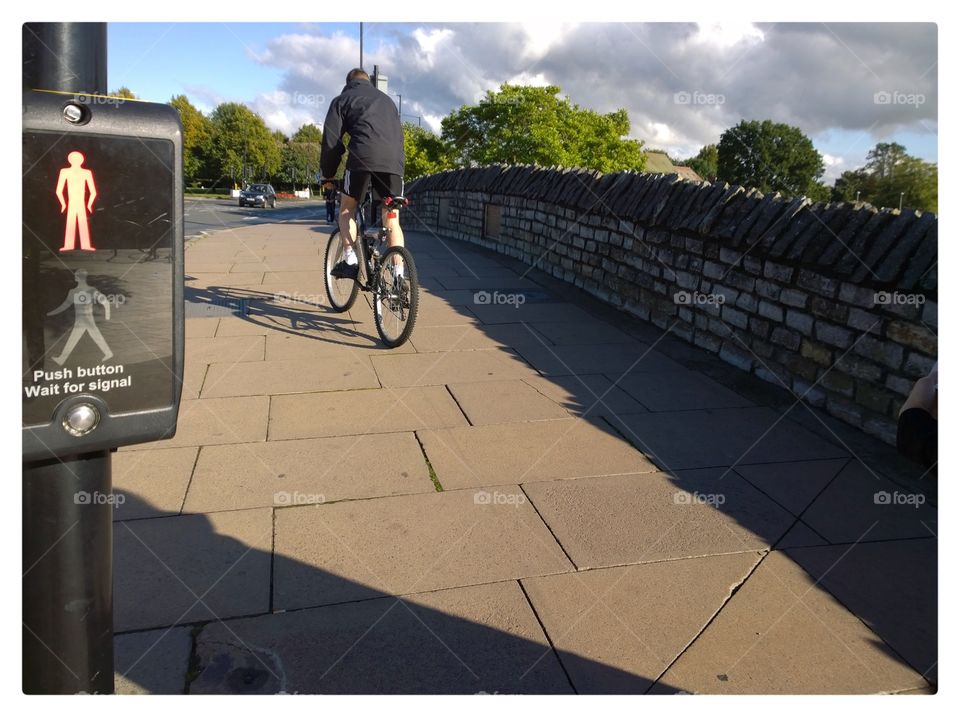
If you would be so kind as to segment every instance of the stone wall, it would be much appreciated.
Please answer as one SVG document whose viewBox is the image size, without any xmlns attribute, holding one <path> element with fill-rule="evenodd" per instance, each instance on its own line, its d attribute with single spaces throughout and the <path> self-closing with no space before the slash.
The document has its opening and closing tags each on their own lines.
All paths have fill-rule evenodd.
<svg viewBox="0 0 960 717">
<path fill-rule="evenodd" d="M 485 246 L 539 268 L 719 356 L 724 361 L 791 390 L 803 400 L 886 441 L 894 441 L 897 410 L 916 378 L 930 371 L 937 352 L 937 216 L 927 213 L 876 209 L 866 204 L 813 203 L 735 186 L 683 181 L 676 176 L 629 173 L 603 174 L 581 170 L 496 166 L 445 172 L 415 180 L 407 189 L 412 204 L 406 218 L 410 225 Z"/>
</svg>

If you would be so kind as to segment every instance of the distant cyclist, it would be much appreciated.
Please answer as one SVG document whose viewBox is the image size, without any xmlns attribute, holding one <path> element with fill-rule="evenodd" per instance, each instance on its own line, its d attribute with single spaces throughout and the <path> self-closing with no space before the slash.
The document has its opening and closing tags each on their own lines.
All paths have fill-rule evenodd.
<svg viewBox="0 0 960 717">
<path fill-rule="evenodd" d="M 364 69 L 356 68 L 347 73 L 345 88 L 332 101 L 325 120 L 320 163 L 321 176 L 328 182 L 335 175 L 345 150 L 343 135 L 349 133 L 349 153 L 343 184 L 338 222 L 344 245 L 344 258 L 331 269 L 332 276 L 345 279 L 356 278 L 358 271 L 358 258 L 353 246 L 357 236 L 356 210 L 371 186 L 374 199 L 379 201 L 388 196 L 403 195 L 404 154 L 402 126 L 397 108 L 389 96 L 374 87 Z M 396 213 L 389 217 L 387 208 L 381 205 L 383 227 L 388 230 L 388 246 L 404 246 L 404 237 Z M 403 264 L 396 264 L 395 279 L 402 277 Z"/>
</svg>

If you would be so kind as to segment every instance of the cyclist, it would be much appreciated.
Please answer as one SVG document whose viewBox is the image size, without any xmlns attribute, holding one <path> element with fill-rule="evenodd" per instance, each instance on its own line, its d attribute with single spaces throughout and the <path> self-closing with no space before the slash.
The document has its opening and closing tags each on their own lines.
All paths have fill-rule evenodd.
<svg viewBox="0 0 960 717">
<path fill-rule="evenodd" d="M 321 175 L 328 184 L 335 175 L 345 149 L 342 136 L 349 133 L 349 153 L 343 183 L 338 221 L 344 246 L 344 258 L 332 268 L 331 274 L 338 278 L 356 278 L 358 271 L 358 258 L 353 246 L 357 236 L 356 210 L 371 187 L 374 199 L 379 201 L 388 196 L 403 195 L 404 150 L 402 126 L 397 108 L 389 96 L 373 86 L 367 73 L 362 68 L 355 68 L 347 74 L 345 87 L 331 103 L 324 124 L 320 163 Z M 388 231 L 388 246 L 403 246 L 404 240 L 397 213 L 381 205 L 383 227 Z M 401 262 L 394 265 L 395 279 L 402 278 L 403 268 Z"/>
</svg>

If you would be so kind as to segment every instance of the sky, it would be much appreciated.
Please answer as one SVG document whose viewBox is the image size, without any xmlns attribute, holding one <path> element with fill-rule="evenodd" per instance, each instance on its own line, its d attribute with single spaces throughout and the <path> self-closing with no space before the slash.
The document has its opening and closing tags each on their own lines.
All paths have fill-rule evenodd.
<svg viewBox="0 0 960 717">
<path fill-rule="evenodd" d="M 877 142 L 897 141 L 926 161 L 937 161 L 937 66 L 938 32 L 933 23 L 485 23 L 364 23 L 364 65 L 369 71 L 376 63 L 389 78 L 389 91 L 402 95 L 403 118 L 439 131 L 441 118 L 463 104 L 472 104 L 504 82 L 556 86 L 576 104 L 604 113 L 625 107 L 631 120 L 630 136 L 676 157 L 689 157 L 742 119 L 771 119 L 801 128 L 824 156 L 828 184 L 843 171 L 864 165 L 866 154 Z M 304 123 L 322 124 L 329 101 L 342 89 L 346 72 L 360 62 L 358 23 L 110 23 L 108 28 L 109 88 L 128 87 L 143 99 L 162 102 L 182 93 L 206 113 L 223 101 L 243 102 L 259 113 L 270 127 L 290 134 Z"/>
</svg>

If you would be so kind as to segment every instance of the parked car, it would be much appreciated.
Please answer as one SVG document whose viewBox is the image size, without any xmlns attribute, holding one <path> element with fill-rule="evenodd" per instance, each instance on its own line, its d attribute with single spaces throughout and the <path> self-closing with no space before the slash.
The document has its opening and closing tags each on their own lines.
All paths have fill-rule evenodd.
<svg viewBox="0 0 960 717">
<path fill-rule="evenodd" d="M 250 206 L 254 207 L 258 206 L 275 208 L 277 204 L 277 195 L 271 184 L 253 184 L 241 191 L 239 199 L 239 207 Z"/>
</svg>

